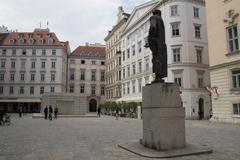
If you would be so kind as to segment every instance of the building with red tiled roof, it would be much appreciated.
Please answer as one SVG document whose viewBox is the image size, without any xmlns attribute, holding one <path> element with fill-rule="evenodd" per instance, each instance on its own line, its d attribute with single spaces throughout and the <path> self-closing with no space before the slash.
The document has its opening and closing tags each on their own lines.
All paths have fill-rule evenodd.
<svg viewBox="0 0 240 160">
<path fill-rule="evenodd" d="M 106 55 L 105 47 L 104 45 L 96 44 L 87 44 L 84 46 L 80 46 L 75 49 L 69 56 L 68 63 L 69 61 L 68 70 L 68 92 L 76 94 L 80 94 L 81 96 L 85 96 L 87 99 L 86 112 L 96 112 L 99 105 L 104 103 L 105 101 L 105 72 L 106 68 L 105 63 L 105 53 Z"/>
<path fill-rule="evenodd" d="M 16 112 L 20 107 L 26 112 L 39 112 L 40 108 L 41 98 L 44 93 L 53 92 L 61 93 L 66 91 L 67 83 L 66 79 L 67 69 L 67 57 L 70 52 L 69 43 L 60 41 L 54 32 L 52 32 L 48 29 L 36 29 L 32 32 L 11 32 L 1 37 L 0 50 L 0 109 L 4 108 L 9 112 Z"/>
</svg>

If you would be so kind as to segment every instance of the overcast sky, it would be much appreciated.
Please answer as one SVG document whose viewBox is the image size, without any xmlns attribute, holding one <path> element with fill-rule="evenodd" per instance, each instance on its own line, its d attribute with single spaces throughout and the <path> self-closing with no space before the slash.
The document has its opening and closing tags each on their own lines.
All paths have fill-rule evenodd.
<svg viewBox="0 0 240 160">
<path fill-rule="evenodd" d="M 61 41 L 69 41 L 72 51 L 79 45 L 85 44 L 85 42 L 94 43 L 104 43 L 104 38 L 107 34 L 108 30 L 111 30 L 112 26 L 116 23 L 116 19 L 117 11 L 118 6 L 123 6 L 124 11 L 130 13 L 135 6 L 148 1 L 149 0 L 2 0 L 0 4 L 0 25 L 4 25 L 8 27 L 9 30 L 17 30 L 20 32 L 30 32 L 34 30 L 34 28 L 39 28 L 41 22 L 42 29 L 47 27 L 47 20 L 49 23 L 49 27 L 51 31 L 56 33 L 58 37 Z"/>
</svg>

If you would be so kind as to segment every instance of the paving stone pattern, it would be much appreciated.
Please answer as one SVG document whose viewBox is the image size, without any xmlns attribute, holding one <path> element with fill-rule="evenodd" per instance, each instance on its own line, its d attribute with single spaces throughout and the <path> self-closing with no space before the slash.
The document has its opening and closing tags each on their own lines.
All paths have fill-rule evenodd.
<svg viewBox="0 0 240 160">
<path fill-rule="evenodd" d="M 141 157 L 117 147 L 117 144 L 138 139 L 142 137 L 142 120 L 124 118 L 117 120 L 112 117 L 90 118 L 63 118 L 51 121 L 40 119 L 32 119 L 30 115 L 26 115 L 21 119 L 16 116 L 12 116 L 12 126 L 0 126 L 0 160 L 149 160 L 151 159 Z M 214 149 L 212 154 L 183 157 L 168 159 L 169 160 L 240 160 L 240 125 L 226 124 L 217 123 L 205 121 L 186 121 L 186 134 L 188 143 L 203 145 L 206 145 Z"/>
</svg>

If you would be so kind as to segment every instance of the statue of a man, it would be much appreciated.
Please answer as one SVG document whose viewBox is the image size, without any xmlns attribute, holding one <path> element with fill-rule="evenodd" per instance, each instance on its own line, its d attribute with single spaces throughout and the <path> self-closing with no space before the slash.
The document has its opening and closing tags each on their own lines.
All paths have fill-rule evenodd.
<svg viewBox="0 0 240 160">
<path fill-rule="evenodd" d="M 153 74 L 154 72 L 155 74 L 155 80 L 152 82 L 163 82 L 165 81 L 161 78 L 167 77 L 167 47 L 165 43 L 165 29 L 163 21 L 161 17 L 161 11 L 156 9 L 152 12 L 153 14 L 154 15 L 150 17 L 150 26 L 148 38 L 148 45 L 145 47 L 149 47 L 152 52 Z"/>
</svg>

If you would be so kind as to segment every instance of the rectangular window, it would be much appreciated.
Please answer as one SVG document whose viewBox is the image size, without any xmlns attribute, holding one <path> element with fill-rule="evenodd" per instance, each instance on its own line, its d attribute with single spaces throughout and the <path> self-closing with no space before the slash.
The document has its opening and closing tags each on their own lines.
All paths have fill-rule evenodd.
<svg viewBox="0 0 240 160">
<path fill-rule="evenodd" d="M 147 59 L 149 58 L 145 59 L 146 71 L 149 71 L 149 59 Z"/>
<path fill-rule="evenodd" d="M 138 62 L 138 70 L 139 72 L 137 73 L 141 73 L 142 71 L 142 62 Z"/>
<path fill-rule="evenodd" d="M 127 57 L 129 60 L 130 56 L 130 49 L 128 47 L 127 52 Z"/>
<path fill-rule="evenodd" d="M 173 38 L 175 36 L 180 36 L 180 28 L 179 30 L 180 23 L 178 22 L 174 23 L 171 24 L 172 30 L 172 34 Z"/>
<path fill-rule="evenodd" d="M 51 82 L 54 82 L 55 80 L 55 74 L 51 74 Z"/>
<path fill-rule="evenodd" d="M 93 85 L 91 87 L 91 94 L 94 95 L 96 94 L 96 87 L 97 86 Z"/>
<path fill-rule="evenodd" d="M 125 61 L 125 51 L 123 51 L 123 61 Z"/>
<path fill-rule="evenodd" d="M 20 86 L 20 91 L 19 92 L 20 94 L 24 94 L 24 87 L 22 86 Z"/>
<path fill-rule="evenodd" d="M 127 94 L 130 94 L 130 82 L 128 82 L 127 85 Z"/>
<path fill-rule="evenodd" d="M 92 60 L 92 65 L 96 65 L 96 61 L 94 60 Z"/>
<path fill-rule="evenodd" d="M 7 53 L 6 49 L 2 49 L 2 55 L 6 55 L 6 51 Z"/>
<path fill-rule="evenodd" d="M 25 79 L 25 75 L 26 74 L 22 73 L 20 75 L 20 81 L 24 81 Z"/>
<path fill-rule="evenodd" d="M 21 61 L 21 68 L 24 69 L 25 67 L 26 62 L 25 61 Z"/>
<path fill-rule="evenodd" d="M 45 81 L 45 74 L 41 74 L 41 79 L 40 77 L 41 81 Z"/>
<path fill-rule="evenodd" d="M 132 48 L 132 55 L 135 56 L 135 45 L 133 45 Z"/>
<path fill-rule="evenodd" d="M 71 64 L 75 64 L 75 60 L 72 60 L 71 58 L 70 63 Z"/>
<path fill-rule="evenodd" d="M 45 63 L 46 65 L 45 61 L 42 61 L 41 64 L 41 68 L 44 69 L 45 69 Z"/>
<path fill-rule="evenodd" d="M 203 88 L 204 86 L 204 78 L 202 76 L 198 76 L 198 88 Z"/>
<path fill-rule="evenodd" d="M 85 64 L 85 60 L 81 60 L 81 64 Z"/>
<path fill-rule="evenodd" d="M 195 38 L 201 38 L 201 25 L 194 25 L 195 29 Z"/>
<path fill-rule="evenodd" d="M 105 81 L 105 72 L 103 71 L 101 71 L 101 81 Z"/>
<path fill-rule="evenodd" d="M 32 85 L 30 88 L 30 95 L 34 95 L 34 87 Z"/>
<path fill-rule="evenodd" d="M 236 115 L 240 115 L 240 103 L 237 103 L 233 104 L 233 114 Z"/>
<path fill-rule="evenodd" d="M 105 65 L 105 62 L 103 61 L 101 61 L 101 65 Z"/>
<path fill-rule="evenodd" d="M 123 79 L 125 79 L 125 68 L 123 68 Z"/>
<path fill-rule="evenodd" d="M 123 89 L 123 95 L 127 94 L 126 93 L 126 90 L 125 85 L 124 83 L 122 87 Z"/>
<path fill-rule="evenodd" d="M 1 61 L 1 68 L 5 68 L 5 61 Z"/>
<path fill-rule="evenodd" d="M 138 92 L 141 93 L 142 91 L 142 82 L 140 78 L 138 81 Z"/>
<path fill-rule="evenodd" d="M 14 87 L 12 86 L 10 86 L 9 91 L 10 96 L 11 95 L 14 94 Z"/>
<path fill-rule="evenodd" d="M 70 74 L 70 80 L 72 80 L 72 82 L 75 78 L 75 76 L 74 71 L 71 71 Z"/>
<path fill-rule="evenodd" d="M 35 67 L 35 63 L 37 62 L 34 61 L 32 62 L 31 63 L 31 68 L 34 69 Z"/>
<path fill-rule="evenodd" d="M 178 16 L 178 6 L 176 5 L 172 5 L 174 6 L 170 6 L 171 16 Z"/>
<path fill-rule="evenodd" d="M 51 68 L 55 69 L 56 67 L 56 62 L 54 61 L 52 61 L 51 66 Z"/>
<path fill-rule="evenodd" d="M 84 82 L 85 78 L 85 70 L 81 70 L 80 76 L 80 80 L 83 80 Z"/>
<path fill-rule="evenodd" d="M 197 53 L 196 57 L 197 55 L 197 62 L 198 64 L 202 64 L 202 50 L 200 49 L 196 49 L 196 55 Z"/>
<path fill-rule="evenodd" d="M 105 95 L 105 87 L 103 86 L 101 86 L 101 95 Z"/>
<path fill-rule="evenodd" d="M 136 89 L 135 85 L 135 81 L 136 80 L 132 81 L 132 93 L 135 93 L 135 87 Z"/>
<path fill-rule="evenodd" d="M 4 75 L 6 74 L 2 73 L 0 75 L 0 81 L 4 81 L 4 77 L 6 77 Z"/>
<path fill-rule="evenodd" d="M 13 49 L 12 51 L 12 55 L 16 55 L 16 49 Z"/>
<path fill-rule="evenodd" d="M 42 51 L 42 55 L 46 55 L 46 50 L 44 48 Z"/>
<path fill-rule="evenodd" d="M 175 75 L 174 82 L 180 86 L 182 86 L 182 78 L 179 76 Z"/>
<path fill-rule="evenodd" d="M 132 74 L 135 75 L 136 73 L 136 64 L 133 64 L 132 67 Z"/>
<path fill-rule="evenodd" d="M 52 55 L 56 55 L 56 50 L 52 50 Z"/>
<path fill-rule="evenodd" d="M 239 49 L 239 40 L 238 33 L 238 29 L 237 25 L 233 25 L 233 26 L 227 28 L 228 36 L 228 46 L 230 54 L 232 52 L 238 51 Z"/>
<path fill-rule="evenodd" d="M 238 70 L 236 70 L 232 71 L 232 78 L 233 84 L 233 88 L 240 88 L 240 69 Z"/>
<path fill-rule="evenodd" d="M 43 94 L 44 92 L 44 87 L 42 85 L 40 88 L 40 94 Z"/>
<path fill-rule="evenodd" d="M 14 81 L 15 77 L 15 74 L 13 73 L 11 74 L 10 75 L 10 81 Z"/>
<path fill-rule="evenodd" d="M 0 86 L 0 94 L 3 94 L 3 86 Z"/>
<path fill-rule="evenodd" d="M 31 74 L 31 81 L 35 81 L 35 74 Z"/>
<path fill-rule="evenodd" d="M 69 89 L 70 93 L 74 93 L 74 85 L 70 85 L 70 91 Z"/>
<path fill-rule="evenodd" d="M 51 94 L 52 93 L 55 92 L 55 87 L 51 86 L 50 89 Z"/>
<path fill-rule="evenodd" d="M 96 81 L 96 71 L 92 71 L 91 74 L 91 79 L 92 81 Z"/>
<path fill-rule="evenodd" d="M 14 61 L 12 61 L 11 64 L 11 68 L 14 69 L 15 67 L 16 62 Z"/>
<path fill-rule="evenodd" d="M 22 51 L 22 55 L 26 55 L 26 50 L 24 48 Z"/>
<path fill-rule="evenodd" d="M 130 65 L 128 65 L 127 68 L 127 76 L 130 77 Z"/>
<path fill-rule="evenodd" d="M 85 85 L 80 85 L 80 93 L 84 93 L 85 91 Z"/>
<path fill-rule="evenodd" d="M 142 41 L 139 41 L 138 44 L 138 52 L 141 53 L 142 51 Z"/>
<path fill-rule="evenodd" d="M 175 62 L 181 62 L 181 60 L 180 56 L 181 58 L 180 53 L 180 48 L 174 48 L 172 49 L 173 55 L 173 62 L 177 63 Z"/>
<path fill-rule="evenodd" d="M 193 11 L 194 15 L 195 18 L 199 18 L 199 8 L 195 7 L 193 7 Z"/>
<path fill-rule="evenodd" d="M 36 55 L 36 50 L 34 49 L 32 49 L 32 55 Z"/>
</svg>

